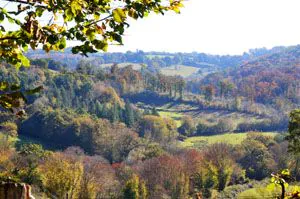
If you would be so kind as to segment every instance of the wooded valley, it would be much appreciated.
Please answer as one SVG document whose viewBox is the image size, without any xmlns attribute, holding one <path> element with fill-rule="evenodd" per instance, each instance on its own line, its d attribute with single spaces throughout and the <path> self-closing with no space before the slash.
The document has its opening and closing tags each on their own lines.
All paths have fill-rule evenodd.
<svg viewBox="0 0 300 199">
<path fill-rule="evenodd" d="M 18 110 L 12 108 L 10 113 L 5 109 L 1 110 L 0 159 L 0 177 L 3 181 L 24 182 L 31 185 L 33 195 L 37 198 L 177 198 L 256 198 L 279 197 L 282 193 L 279 181 L 274 180 L 276 176 L 291 184 L 286 190 L 286 198 L 298 194 L 300 190 L 297 182 L 300 178 L 298 133 L 300 128 L 299 112 L 300 96 L 299 45 L 290 48 L 257 49 L 241 56 L 216 56 L 197 53 L 185 54 L 135 52 L 98 54 L 85 58 L 78 57 L 69 53 L 50 53 L 28 52 L 31 62 L 31 67 L 18 69 L 3 62 L 0 69 L 1 85 L 1 92 L 14 92 L 14 85 L 21 91 L 44 87 L 38 92 L 27 93 L 23 100 L 18 100 Z M 197 68 L 190 75 L 174 75 L 173 71 L 181 68 L 176 66 Z M 24 113 L 18 116 L 19 108 L 24 109 Z M 169 70 L 161 71 L 170 66 Z"/>
</svg>

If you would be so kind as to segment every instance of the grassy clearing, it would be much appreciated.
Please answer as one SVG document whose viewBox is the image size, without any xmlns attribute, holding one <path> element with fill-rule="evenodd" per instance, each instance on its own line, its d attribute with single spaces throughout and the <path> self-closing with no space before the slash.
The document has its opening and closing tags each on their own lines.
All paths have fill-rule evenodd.
<svg viewBox="0 0 300 199">
<path fill-rule="evenodd" d="M 196 122 L 200 120 L 201 121 L 206 121 L 213 124 L 217 123 L 219 119 L 232 119 L 236 125 L 240 123 L 247 122 L 255 123 L 256 122 L 260 122 L 266 119 L 261 116 L 254 115 L 240 112 L 235 112 L 223 110 L 203 110 L 196 106 L 193 106 L 185 104 L 175 104 L 169 103 L 157 108 L 166 111 L 172 112 L 176 112 L 184 115 L 188 115 L 192 117 Z"/>
<path fill-rule="evenodd" d="M 181 114 L 176 112 L 160 111 L 158 111 L 160 116 L 162 117 L 169 118 L 173 118 L 171 119 L 175 120 L 177 127 L 180 127 L 181 126 L 181 122 L 182 118 L 184 115 Z"/>
<path fill-rule="evenodd" d="M 152 59 L 156 57 L 161 58 L 169 57 L 169 58 L 173 59 L 174 57 L 174 55 L 146 55 L 147 58 Z"/>
<path fill-rule="evenodd" d="M 169 117 L 173 119 L 180 125 L 181 121 L 184 116 L 188 116 L 192 117 L 195 122 L 197 123 L 201 121 L 202 122 L 213 125 L 217 124 L 220 119 L 230 119 L 232 122 L 235 129 L 238 125 L 238 124 L 246 122 L 249 123 L 255 123 L 263 121 L 267 119 L 260 116 L 253 115 L 245 113 L 235 112 L 223 110 L 207 110 L 199 109 L 199 107 L 187 105 L 185 104 L 173 104 L 169 103 L 157 108 L 157 109 L 162 117 Z"/>
<path fill-rule="evenodd" d="M 276 198 L 280 196 L 281 192 L 281 190 L 279 186 L 278 185 L 275 189 L 271 189 L 266 187 L 256 188 L 249 189 L 239 194 L 237 198 L 240 199 L 254 199 L 271 198 Z M 300 187 L 298 186 L 290 186 L 287 188 L 287 192 L 291 192 L 298 191 L 300 190 Z"/>
<path fill-rule="evenodd" d="M 170 76 L 177 76 L 187 77 L 193 74 L 198 72 L 199 68 L 189 66 L 179 65 L 175 65 L 177 66 L 173 66 L 162 68 L 160 71 L 162 74 Z"/>
<path fill-rule="evenodd" d="M 127 62 L 129 63 L 120 63 L 116 65 L 120 68 L 123 68 L 129 66 L 129 65 L 132 66 L 133 69 L 136 70 L 140 70 L 144 64 L 133 63 Z M 103 68 L 108 68 L 112 66 L 113 64 L 114 63 L 110 63 L 106 64 L 101 64 L 100 67 Z"/>
<path fill-rule="evenodd" d="M 240 144 L 246 137 L 247 135 L 247 133 L 229 133 L 227 134 L 216 135 L 210 136 L 199 136 L 191 137 L 183 141 L 180 145 L 183 147 L 189 148 L 196 147 L 200 146 L 204 144 L 212 144 L 222 142 L 234 145 Z M 274 132 L 264 132 L 263 135 L 271 136 L 273 137 L 278 133 Z"/>
</svg>

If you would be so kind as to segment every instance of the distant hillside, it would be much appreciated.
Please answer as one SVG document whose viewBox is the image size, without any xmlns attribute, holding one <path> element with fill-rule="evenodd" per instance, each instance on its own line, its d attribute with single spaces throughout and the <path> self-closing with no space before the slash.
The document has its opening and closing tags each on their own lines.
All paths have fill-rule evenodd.
<svg viewBox="0 0 300 199">
<path fill-rule="evenodd" d="M 269 54 L 264 55 L 252 60 L 248 61 L 241 65 L 242 68 L 249 68 L 260 67 L 269 68 L 280 67 L 278 68 L 287 67 L 294 67 L 292 66 L 299 67 L 300 65 L 300 45 L 296 46 L 295 46 L 287 48 L 275 53 Z"/>
<path fill-rule="evenodd" d="M 215 96 L 220 97 L 242 96 L 251 101 L 267 104 L 275 104 L 280 107 L 283 103 L 283 101 L 288 101 L 292 104 L 299 107 L 300 101 L 300 46 L 293 46 L 272 54 L 262 56 L 251 60 L 244 63 L 239 67 L 221 72 L 211 74 L 194 84 L 202 85 L 209 85 L 213 86 Z M 197 85 L 192 86 L 197 89 Z"/>
<path fill-rule="evenodd" d="M 232 67 L 236 67 L 244 63 L 264 55 L 267 55 L 287 49 L 284 47 L 276 47 L 269 50 L 264 48 L 258 49 L 253 49 L 248 52 L 241 55 L 237 55 L 233 56 L 227 55 L 219 56 L 221 55 L 213 55 L 202 53 L 192 52 L 194 53 L 178 53 L 156 52 L 149 52 L 137 51 L 133 52 L 129 51 L 125 53 L 102 53 L 90 54 L 89 57 L 84 57 L 80 55 L 76 55 L 72 54 L 70 47 L 63 52 L 54 52 L 46 53 L 42 50 L 30 51 L 26 55 L 32 59 L 49 58 L 61 62 L 71 69 L 74 69 L 82 59 L 93 62 L 93 65 L 109 64 L 114 63 L 128 63 L 143 64 L 147 65 L 150 69 L 159 71 L 159 69 L 172 66 L 179 66 L 181 65 L 195 67 L 205 71 L 216 71 L 221 70 Z"/>
</svg>

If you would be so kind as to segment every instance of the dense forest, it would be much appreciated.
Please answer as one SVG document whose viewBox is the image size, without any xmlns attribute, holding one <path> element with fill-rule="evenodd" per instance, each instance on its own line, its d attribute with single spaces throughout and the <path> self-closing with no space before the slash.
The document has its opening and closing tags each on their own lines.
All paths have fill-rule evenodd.
<svg viewBox="0 0 300 199">
<path fill-rule="evenodd" d="M 3 181 L 24 182 L 31 185 L 33 195 L 39 198 L 156 198 L 256 198 L 280 196 L 282 179 L 291 184 L 285 191 L 292 196 L 300 192 L 296 181 L 300 179 L 299 154 L 299 142 L 296 137 L 300 127 L 299 111 L 291 111 L 300 107 L 299 78 L 300 79 L 298 47 L 276 48 L 271 50 L 257 49 L 241 56 L 214 56 L 197 53 L 186 54 L 152 53 L 137 52 L 97 54 L 87 58 L 77 60 L 67 52 L 47 55 L 40 53 L 29 53 L 31 60 L 31 67 L 18 69 L 3 62 L 0 68 L 0 78 L 9 85 L 21 85 L 21 91 L 43 86 L 43 90 L 25 95 L 26 103 L 19 101 L 26 114 L 16 116 L 4 109 L 1 110 L 0 159 L 0 177 Z M 198 73 L 186 77 L 163 74 L 157 69 L 176 64 L 186 64 L 198 67 L 215 67 L 205 75 Z M 216 136 L 222 136 L 231 139 L 218 141 Z M 164 61 L 155 66 L 151 61 Z M 133 63 L 144 64 L 136 69 Z M 278 180 L 269 181 L 272 176 Z M 103 67 L 106 62 L 112 65 Z"/>
</svg>

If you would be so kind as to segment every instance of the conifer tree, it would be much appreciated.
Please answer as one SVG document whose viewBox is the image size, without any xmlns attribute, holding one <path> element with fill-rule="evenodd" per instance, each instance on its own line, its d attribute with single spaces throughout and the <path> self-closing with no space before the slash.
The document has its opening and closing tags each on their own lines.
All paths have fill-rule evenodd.
<svg viewBox="0 0 300 199">
<path fill-rule="evenodd" d="M 300 109 L 299 109 L 292 111 L 290 114 L 290 119 L 288 129 L 288 135 L 286 138 L 289 142 L 289 151 L 294 153 L 295 154 L 299 155 L 300 151 Z"/>
<path fill-rule="evenodd" d="M 124 113 L 125 111 L 125 117 L 124 115 L 125 122 L 127 125 L 131 127 L 131 125 L 132 127 L 135 121 L 134 120 L 134 112 L 130 103 L 128 102 L 130 101 L 126 101 L 125 108 Z"/>
<path fill-rule="evenodd" d="M 137 175 L 133 175 L 131 179 L 127 181 L 127 182 L 123 191 L 124 197 L 124 199 L 146 199 L 147 197 L 147 189 L 144 182 L 141 182 L 138 176 Z"/>
</svg>

